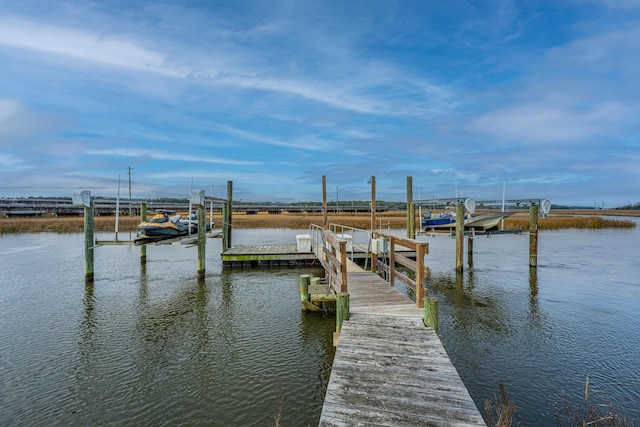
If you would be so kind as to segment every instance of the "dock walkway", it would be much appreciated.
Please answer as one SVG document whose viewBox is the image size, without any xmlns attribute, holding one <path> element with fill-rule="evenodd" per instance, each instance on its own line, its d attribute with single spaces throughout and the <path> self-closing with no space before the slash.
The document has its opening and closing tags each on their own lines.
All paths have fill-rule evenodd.
<svg viewBox="0 0 640 427">
<path fill-rule="evenodd" d="M 349 261 L 347 271 L 350 300 L 350 320 L 343 323 L 322 411 L 319 426 L 372 425 L 370 426 L 485 426 L 484 421 L 449 358 L 434 330 L 424 326 L 422 319 L 423 313 L 411 300 L 374 273 L 366 272 L 353 263 Z"/>
</svg>

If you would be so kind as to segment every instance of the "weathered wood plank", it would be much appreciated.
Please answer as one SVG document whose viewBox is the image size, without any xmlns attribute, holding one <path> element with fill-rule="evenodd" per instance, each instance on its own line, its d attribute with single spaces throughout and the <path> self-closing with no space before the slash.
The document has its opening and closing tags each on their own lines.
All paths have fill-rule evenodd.
<svg viewBox="0 0 640 427">
<path fill-rule="evenodd" d="M 370 425 L 375 426 L 484 426 L 484 422 L 433 329 L 424 327 L 421 319 L 416 317 L 405 318 L 392 316 L 359 314 L 352 311 L 351 320 L 344 321 L 320 420 L 320 426 Z"/>
</svg>

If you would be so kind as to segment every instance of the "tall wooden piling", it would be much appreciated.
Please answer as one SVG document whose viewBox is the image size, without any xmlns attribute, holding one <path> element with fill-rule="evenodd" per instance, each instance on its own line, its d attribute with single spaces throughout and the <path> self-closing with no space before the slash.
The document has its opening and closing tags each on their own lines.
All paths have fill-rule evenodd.
<svg viewBox="0 0 640 427">
<path fill-rule="evenodd" d="M 205 277 L 206 263 L 206 214 L 205 207 L 204 203 L 197 206 L 198 235 L 198 278 L 201 279 Z M 204 195 L 204 192 L 201 193 Z M 204 197 L 201 198 L 204 200 Z"/>
<path fill-rule="evenodd" d="M 92 198 L 89 205 L 84 207 L 84 236 L 85 258 L 85 283 L 93 283 L 94 279 L 94 248 L 95 244 L 94 231 L 94 208 L 95 206 Z"/>
<path fill-rule="evenodd" d="M 233 185 L 232 181 L 227 181 L 227 200 L 223 207 L 223 250 L 226 250 L 230 248 L 232 244 L 232 199 Z"/>
<path fill-rule="evenodd" d="M 407 214 L 407 219 L 406 217 L 407 225 L 407 238 L 415 239 L 415 205 L 413 205 L 413 198 L 412 177 L 408 176 L 406 179 L 407 191 L 407 208 L 406 206 Z"/>
<path fill-rule="evenodd" d="M 147 204 L 146 202 L 142 202 L 140 206 L 140 221 L 144 223 L 147 219 Z M 147 249 L 146 245 L 141 245 L 140 248 L 140 260 L 141 264 L 145 264 L 147 260 Z"/>
<path fill-rule="evenodd" d="M 371 179 L 371 226 L 370 231 L 371 229 L 371 236 L 372 238 L 374 233 L 376 229 L 376 180 L 375 176 L 371 176 L 370 181 Z M 372 251 L 371 256 L 371 272 L 377 272 L 377 254 Z"/>
<path fill-rule="evenodd" d="M 537 267 L 538 247 L 538 204 L 532 203 L 530 207 L 530 218 L 529 231 L 530 235 L 529 252 L 529 263 L 530 267 Z"/>
<path fill-rule="evenodd" d="M 322 175 L 322 188 L 323 210 L 323 230 L 327 230 L 328 228 L 328 216 L 327 199 L 326 180 L 326 176 Z"/>
<path fill-rule="evenodd" d="M 456 207 L 456 271 L 463 271 L 464 249 L 464 219 L 465 207 L 463 203 L 458 203 Z"/>
</svg>

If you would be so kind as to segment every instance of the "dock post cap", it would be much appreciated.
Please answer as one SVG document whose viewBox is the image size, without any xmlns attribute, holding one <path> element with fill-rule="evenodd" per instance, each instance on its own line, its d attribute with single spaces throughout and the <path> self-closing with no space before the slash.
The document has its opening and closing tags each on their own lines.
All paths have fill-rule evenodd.
<svg viewBox="0 0 640 427">
<path fill-rule="evenodd" d="M 91 203 L 91 192 L 88 190 L 75 190 L 72 195 L 72 202 L 74 206 L 81 207 L 90 207 Z"/>
<path fill-rule="evenodd" d="M 204 190 L 192 190 L 191 195 L 191 203 L 196 206 L 204 206 L 205 204 L 205 194 Z"/>
</svg>

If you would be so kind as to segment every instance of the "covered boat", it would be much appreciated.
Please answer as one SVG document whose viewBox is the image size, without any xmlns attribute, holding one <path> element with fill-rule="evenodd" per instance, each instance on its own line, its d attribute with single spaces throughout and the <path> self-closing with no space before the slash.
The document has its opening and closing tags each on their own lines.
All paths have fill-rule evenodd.
<svg viewBox="0 0 640 427">
<path fill-rule="evenodd" d="M 434 214 L 431 212 L 427 212 L 423 214 L 421 222 L 422 227 L 426 229 L 444 225 L 455 224 L 456 220 L 456 215 L 452 212 L 447 212 Z"/>
<path fill-rule="evenodd" d="M 187 227 L 191 226 L 191 233 L 197 233 L 198 229 L 198 217 L 197 212 L 193 212 L 190 216 L 180 218 L 180 222 L 181 222 L 187 225 Z M 213 222 L 209 222 L 205 221 L 206 229 L 207 232 L 210 231 L 214 224 Z"/>
<path fill-rule="evenodd" d="M 487 231 L 496 227 L 501 220 L 512 215 L 512 213 L 506 212 L 490 212 L 464 218 L 464 228 L 467 230 L 474 229 L 478 231 Z M 429 212 L 424 215 L 421 223 L 423 231 L 447 231 L 456 227 L 456 217 L 455 213 L 445 213 L 433 215 Z"/>
<path fill-rule="evenodd" d="M 149 220 L 141 223 L 138 226 L 138 235 L 145 237 L 171 237 L 184 235 L 188 234 L 188 224 L 180 221 L 180 215 L 169 216 L 167 212 L 159 212 Z"/>
</svg>

